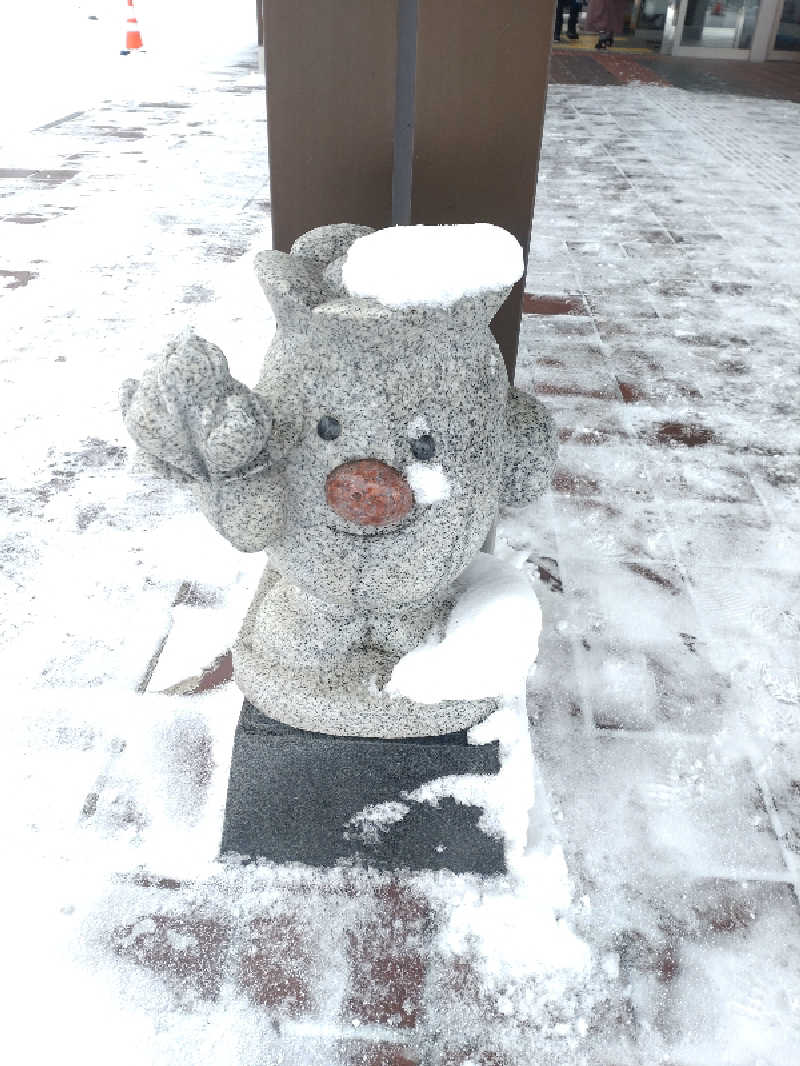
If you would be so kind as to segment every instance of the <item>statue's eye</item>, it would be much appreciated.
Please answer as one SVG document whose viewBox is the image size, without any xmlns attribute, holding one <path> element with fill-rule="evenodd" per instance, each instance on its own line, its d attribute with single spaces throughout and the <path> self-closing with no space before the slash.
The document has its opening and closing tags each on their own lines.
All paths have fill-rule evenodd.
<svg viewBox="0 0 800 1066">
<path fill-rule="evenodd" d="M 341 432 L 341 426 L 338 420 L 334 416 L 325 415 L 320 418 L 317 427 L 318 434 L 323 440 L 332 441 L 339 437 Z"/>
<path fill-rule="evenodd" d="M 434 438 L 429 434 L 424 434 L 411 441 L 410 446 L 414 458 L 420 461 L 426 461 L 431 459 L 435 454 L 436 448 Z"/>
</svg>

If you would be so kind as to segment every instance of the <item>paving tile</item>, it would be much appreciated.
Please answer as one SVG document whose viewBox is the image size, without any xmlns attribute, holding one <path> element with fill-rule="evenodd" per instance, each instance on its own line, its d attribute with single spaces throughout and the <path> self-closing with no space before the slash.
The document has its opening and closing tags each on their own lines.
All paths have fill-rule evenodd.
<svg viewBox="0 0 800 1066">
<path fill-rule="evenodd" d="M 727 676 L 713 668 L 705 643 L 706 635 L 680 568 L 663 562 L 626 557 L 602 561 L 588 557 L 566 559 L 561 572 L 565 590 L 562 631 L 571 634 L 575 648 L 575 669 L 579 671 L 583 693 L 581 703 L 598 727 L 606 729 L 672 729 L 684 732 L 711 733 L 720 727 L 729 687 Z"/>
<path fill-rule="evenodd" d="M 1 220 L 4 222 L 22 225 L 35 225 L 47 222 L 51 216 L 40 215 L 36 214 L 8 214 Z"/>
<path fill-rule="evenodd" d="M 336 1066 L 421 1066 L 422 1061 L 415 1053 L 404 1047 L 382 1042 L 369 1043 L 352 1041 L 348 1042 L 342 1041 L 335 1046 Z"/>
<path fill-rule="evenodd" d="M 436 1064 L 457 1063 L 461 1066 L 480 1063 L 519 1066 L 532 1062 L 553 1064 L 583 1061 L 591 1028 L 594 1051 L 600 1045 L 599 1030 L 611 1004 L 577 975 L 541 972 L 523 981 L 499 967 L 489 975 L 480 959 L 465 952 L 435 960 L 429 993 L 430 1010 L 436 1019 L 435 1042 L 427 1051 L 426 1060 Z"/>
<path fill-rule="evenodd" d="M 558 632 L 558 621 L 547 616 L 545 630 L 539 644 L 539 661 L 527 684 L 528 712 L 532 720 L 537 722 L 546 717 L 555 717 L 563 720 L 569 716 L 579 717 L 582 713 L 584 700 L 577 667 L 573 642 Z"/>
<path fill-rule="evenodd" d="M 420 1023 L 427 970 L 432 917 L 426 901 L 412 890 L 395 881 L 376 892 L 374 915 L 365 923 L 347 932 L 347 948 L 350 965 L 351 992 L 345 1008 L 346 1016 L 364 1024 L 379 1024 L 402 1028 L 413 1028 Z"/>
<path fill-rule="evenodd" d="M 153 913 L 142 917 L 134 923 L 119 927 L 112 935 L 111 946 L 116 954 L 152 971 L 174 988 L 179 996 L 197 996 L 205 1000 L 213 1000 L 219 997 L 225 975 L 224 968 L 230 941 L 230 929 L 225 923 L 210 917 L 198 917 L 190 915 Z"/>
<path fill-rule="evenodd" d="M 800 465 L 796 454 L 783 454 L 777 452 L 769 455 L 742 457 L 742 464 L 749 474 L 761 500 L 773 519 L 795 529 L 800 522 Z"/>
<path fill-rule="evenodd" d="M 562 469 L 561 491 L 554 495 L 553 505 L 556 527 L 557 553 L 563 568 L 572 559 L 613 560 L 627 558 L 649 566 L 653 563 L 676 565 L 676 559 L 672 539 L 661 507 L 655 501 L 617 500 L 612 493 L 602 492 L 598 478 L 582 476 L 582 480 Z"/>
<path fill-rule="evenodd" d="M 713 504 L 759 504 L 760 500 L 746 466 L 738 455 L 715 445 L 712 439 L 697 449 L 667 447 L 648 447 L 644 454 L 645 467 L 659 499 L 670 503 L 690 499 L 705 500 Z"/>
<path fill-rule="evenodd" d="M 564 372 L 558 368 L 547 365 L 543 362 L 536 376 L 534 391 L 544 399 L 551 398 L 555 400 L 566 398 L 575 398 L 597 400 L 613 403 L 619 399 L 619 393 L 617 385 L 613 378 L 604 370 L 580 374 Z"/>
<path fill-rule="evenodd" d="M 715 565 L 693 567 L 688 571 L 689 589 L 708 630 L 719 635 L 729 642 L 739 644 L 749 636 L 752 645 L 766 648 L 776 644 L 792 644 L 800 635 L 800 575 L 755 566 L 745 575 L 731 575 L 726 560 L 719 558 Z"/>
<path fill-rule="evenodd" d="M 578 444 L 571 440 L 560 445 L 552 483 L 554 492 L 561 495 L 607 499 L 641 505 L 654 500 L 653 489 L 644 464 L 642 451 L 622 440 L 613 445 L 609 442 L 600 448 Z"/>
<path fill-rule="evenodd" d="M 610 85 L 616 82 L 614 75 L 595 61 L 593 56 L 585 53 L 568 54 L 559 50 L 553 52 L 550 69 L 550 83 L 593 85 Z"/>
<path fill-rule="evenodd" d="M 5 279 L 4 288 L 8 290 L 23 288 L 28 285 L 30 281 L 38 277 L 38 272 L 25 270 L 0 270 L 0 279 Z"/>
<path fill-rule="evenodd" d="M 793 764 L 788 773 L 780 774 L 772 791 L 772 797 L 779 820 L 779 826 L 783 833 L 782 840 L 787 849 L 794 858 L 794 869 L 796 884 L 800 873 L 800 772 L 795 775 L 795 768 Z M 768 771 L 766 775 L 768 781 L 771 776 Z"/>
<path fill-rule="evenodd" d="M 733 887 L 703 913 L 702 902 L 694 905 L 701 930 L 690 928 L 675 940 L 675 962 L 668 991 L 657 1008 L 654 1001 L 641 1021 L 651 1023 L 660 1040 L 643 1039 L 645 1054 L 648 1046 L 667 1052 L 670 1060 L 679 1063 L 727 1062 L 741 1064 L 757 1062 L 776 1063 L 791 1062 L 800 1038 L 800 980 L 795 961 L 800 939 L 796 904 L 788 890 L 779 886 L 752 886 L 743 890 Z"/>
<path fill-rule="evenodd" d="M 749 570 L 774 570 L 795 574 L 800 556 L 800 533 L 790 528 L 773 524 L 760 503 L 741 504 L 713 503 L 698 498 L 670 502 L 669 510 L 671 521 L 670 533 L 678 559 L 686 569 L 725 567 Z"/>
<path fill-rule="evenodd" d="M 526 291 L 523 296 L 523 314 L 532 314 L 545 316 L 564 315 L 574 315 L 582 313 L 584 306 L 581 296 L 561 297 L 536 295 Z"/>
<path fill-rule="evenodd" d="M 763 871 L 771 879 L 789 876 L 750 765 L 718 749 L 713 740 L 689 739 L 664 740 L 659 737 L 608 735 L 603 731 L 591 738 L 575 736 L 569 741 L 571 768 L 568 778 L 547 781 L 567 830 L 576 865 L 593 885 L 592 902 L 596 917 L 606 907 L 620 906 L 636 884 L 656 894 L 652 879 L 721 876 L 744 880 L 754 871 Z M 600 805 L 602 824 L 591 815 Z M 614 781 L 613 793 L 603 783 Z"/>
<path fill-rule="evenodd" d="M 238 965 L 237 982 L 251 1001 L 260 1006 L 291 1016 L 311 1014 L 318 1008 L 318 993 L 320 952 L 312 928 L 299 916 L 290 912 L 249 920 L 241 934 L 238 946 Z"/>
<path fill-rule="evenodd" d="M 506 1053 L 502 1051 L 487 1050 L 473 1045 L 461 1045 L 445 1049 L 437 1061 L 437 1066 L 523 1066 L 524 1059 L 516 1056 L 512 1058 Z"/>
</svg>

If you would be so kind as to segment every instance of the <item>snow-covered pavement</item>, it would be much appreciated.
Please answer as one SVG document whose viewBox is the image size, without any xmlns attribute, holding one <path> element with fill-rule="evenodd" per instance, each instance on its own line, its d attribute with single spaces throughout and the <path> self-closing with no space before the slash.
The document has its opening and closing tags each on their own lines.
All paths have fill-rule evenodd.
<svg viewBox="0 0 800 1066">
<path fill-rule="evenodd" d="M 7 1040 L 17 1062 L 144 1063 L 361 1066 L 612 1066 L 794 1066 L 800 1041 L 800 919 L 797 908 L 800 812 L 800 432 L 798 418 L 798 104 L 688 94 L 662 86 L 551 87 L 517 382 L 537 389 L 561 426 L 561 457 L 552 495 L 536 508 L 502 521 L 498 552 L 526 551 L 545 616 L 539 661 L 528 692 L 539 771 L 529 874 L 523 882 L 224 867 L 214 863 L 239 696 L 232 685 L 197 681 L 228 649 L 263 561 L 234 553 L 175 492 L 140 466 L 121 427 L 116 386 L 187 323 L 226 349 L 234 373 L 251 382 L 274 326 L 249 264 L 268 240 L 269 206 L 263 90 L 251 45 L 233 59 L 174 70 L 140 55 L 104 96 L 42 113 L 8 130 L 0 150 L 0 292 L 3 350 L 0 581 L 6 736 L 1 749 L 6 802 Z"/>
</svg>

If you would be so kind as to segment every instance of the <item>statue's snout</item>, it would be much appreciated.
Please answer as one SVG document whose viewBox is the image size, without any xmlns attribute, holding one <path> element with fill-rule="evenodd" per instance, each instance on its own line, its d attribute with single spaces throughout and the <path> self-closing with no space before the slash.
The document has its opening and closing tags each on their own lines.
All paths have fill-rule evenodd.
<svg viewBox="0 0 800 1066">
<path fill-rule="evenodd" d="M 400 472 L 380 461 L 371 458 L 343 463 L 330 473 L 326 482 L 326 501 L 333 511 L 343 518 L 363 526 L 382 526 L 398 522 L 411 511 L 414 501 L 413 490 Z"/>
</svg>

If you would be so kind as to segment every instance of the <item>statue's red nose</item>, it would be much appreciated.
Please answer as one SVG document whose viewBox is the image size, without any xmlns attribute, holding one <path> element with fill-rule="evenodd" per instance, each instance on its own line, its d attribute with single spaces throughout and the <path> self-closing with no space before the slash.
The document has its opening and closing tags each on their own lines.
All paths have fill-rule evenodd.
<svg viewBox="0 0 800 1066">
<path fill-rule="evenodd" d="M 326 498 L 329 506 L 341 517 L 364 526 L 380 526 L 399 521 L 409 513 L 414 503 L 414 498 L 410 485 L 398 471 L 378 460 L 366 459 L 343 463 L 329 474 L 326 483 Z"/>
</svg>

